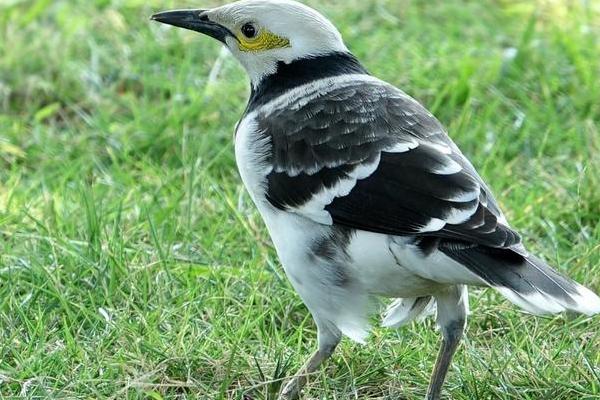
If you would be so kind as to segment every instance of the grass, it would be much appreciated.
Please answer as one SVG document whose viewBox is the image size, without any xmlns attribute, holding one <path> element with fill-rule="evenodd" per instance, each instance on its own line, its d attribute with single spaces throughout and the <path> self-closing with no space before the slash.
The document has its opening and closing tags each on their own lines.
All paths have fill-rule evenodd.
<svg viewBox="0 0 600 400">
<path fill-rule="evenodd" d="M 242 187 L 234 165 L 232 131 L 248 96 L 248 82 L 233 59 L 220 55 L 218 44 L 193 34 L 149 23 L 151 12 L 186 5 L 175 1 L 109 0 L 10 0 L 0 3 L 0 355 L 0 398 L 126 398 L 273 399 L 284 377 L 293 373 L 315 346 L 315 326 L 283 274 L 263 224 Z M 513 225 L 521 231 L 529 248 L 578 281 L 600 291 L 600 10 L 596 2 L 557 1 L 355 0 L 322 3 L 311 1 L 336 22 L 351 48 L 374 74 L 403 88 L 430 108 L 450 130 L 452 136 L 492 186 Z M 600 399 L 600 318 L 571 317 L 535 318 L 524 314 L 489 290 L 472 290 L 468 336 L 456 357 L 445 390 L 454 399 Z M 324 399 L 422 399 L 440 339 L 430 321 L 395 331 L 375 328 L 366 347 L 344 341 L 331 362 L 312 380 L 306 397 Z"/>
</svg>

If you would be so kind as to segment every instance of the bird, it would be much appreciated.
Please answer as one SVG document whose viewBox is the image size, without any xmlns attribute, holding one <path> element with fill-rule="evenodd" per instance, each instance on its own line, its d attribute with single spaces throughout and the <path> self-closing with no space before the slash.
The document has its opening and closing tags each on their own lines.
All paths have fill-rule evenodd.
<svg viewBox="0 0 600 400">
<path fill-rule="evenodd" d="M 470 162 L 451 139 L 446 129 L 423 105 L 398 88 L 373 76 L 347 47 L 337 27 L 321 13 L 301 3 L 289 0 L 244 0 L 209 9 L 170 10 L 153 14 L 152 20 L 201 33 L 219 41 L 242 64 L 250 80 L 249 101 L 235 129 L 235 157 L 241 179 L 264 222 L 289 281 L 313 317 L 317 331 L 317 349 L 280 392 L 280 399 L 298 399 L 309 378 L 333 353 L 343 336 L 363 344 L 369 334 L 372 299 L 389 299 L 390 304 L 383 316 L 382 326 L 399 327 L 435 311 L 442 342 L 424 398 L 439 400 L 448 369 L 464 334 L 469 308 L 467 286 L 492 288 L 519 307 L 534 315 L 553 314 L 568 311 L 590 315 L 600 313 L 600 299 L 594 292 L 556 271 L 540 258 L 526 250 L 520 235 L 511 227 L 491 191 Z"/>
</svg>

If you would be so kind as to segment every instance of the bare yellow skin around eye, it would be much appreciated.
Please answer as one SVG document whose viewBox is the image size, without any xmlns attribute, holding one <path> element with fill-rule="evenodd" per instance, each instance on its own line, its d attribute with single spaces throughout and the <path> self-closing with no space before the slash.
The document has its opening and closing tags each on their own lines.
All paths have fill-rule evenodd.
<svg viewBox="0 0 600 400">
<path fill-rule="evenodd" d="M 280 48 L 290 47 L 290 43 L 288 39 L 277 35 L 264 29 L 261 29 L 258 35 L 253 38 L 248 38 L 241 34 L 238 35 L 239 45 L 239 49 L 245 52 L 262 51 Z"/>
</svg>

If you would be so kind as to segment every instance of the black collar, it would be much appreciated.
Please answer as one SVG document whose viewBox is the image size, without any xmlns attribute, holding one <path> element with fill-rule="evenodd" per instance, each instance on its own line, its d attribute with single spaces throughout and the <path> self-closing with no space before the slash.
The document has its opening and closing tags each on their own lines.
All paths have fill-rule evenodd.
<svg viewBox="0 0 600 400">
<path fill-rule="evenodd" d="M 278 63 L 276 72 L 263 78 L 256 88 L 252 88 L 251 94 L 246 111 L 248 112 L 259 106 L 263 105 L 287 91 L 293 88 L 316 80 L 340 75 L 353 74 L 368 74 L 368 72 L 361 64 L 355 56 L 349 53 L 336 52 L 326 55 L 314 56 L 296 60 L 288 64 L 281 62 Z"/>
</svg>

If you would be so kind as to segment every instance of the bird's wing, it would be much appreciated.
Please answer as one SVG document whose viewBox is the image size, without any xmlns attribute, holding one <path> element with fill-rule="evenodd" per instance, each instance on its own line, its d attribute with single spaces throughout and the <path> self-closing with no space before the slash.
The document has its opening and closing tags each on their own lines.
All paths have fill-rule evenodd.
<svg viewBox="0 0 600 400">
<path fill-rule="evenodd" d="M 324 224 L 336 224 L 367 231 L 396 235 L 419 235 L 453 239 L 498 248 L 519 248 L 521 239 L 507 224 L 491 193 L 470 163 L 452 142 L 437 119 L 416 101 L 401 91 L 374 78 L 364 78 L 324 88 L 308 89 L 296 99 L 268 105 L 257 112 L 258 129 L 272 142 L 272 152 L 269 159 L 272 169 L 267 178 L 267 199 L 277 208 L 302 215 Z"/>
</svg>

